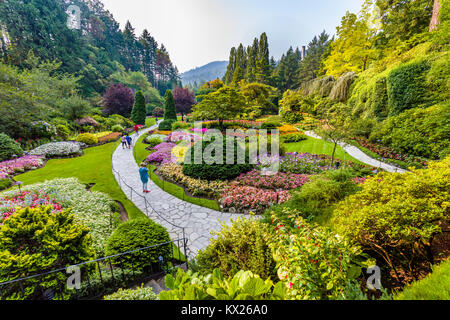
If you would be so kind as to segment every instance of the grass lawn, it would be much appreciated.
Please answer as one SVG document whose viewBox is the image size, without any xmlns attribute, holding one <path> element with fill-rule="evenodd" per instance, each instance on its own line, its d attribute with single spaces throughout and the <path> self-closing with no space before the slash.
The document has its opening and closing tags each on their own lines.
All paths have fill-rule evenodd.
<svg viewBox="0 0 450 320">
<path fill-rule="evenodd" d="M 334 144 L 321 139 L 316 139 L 311 137 L 307 137 L 307 140 L 302 141 L 293 143 L 287 143 L 286 146 L 287 152 L 294 152 L 315 154 L 319 155 L 322 154 L 330 156 L 332 155 Z M 361 164 L 365 164 L 354 158 L 344 151 L 343 147 L 337 146 L 335 158 L 342 160 L 346 160 L 354 162 Z"/>
<path fill-rule="evenodd" d="M 153 117 L 147 117 L 145 123 L 146 127 L 150 127 L 156 124 L 156 119 Z"/>
<path fill-rule="evenodd" d="M 119 143 L 117 142 L 85 149 L 83 157 L 63 159 L 53 159 L 48 161 L 45 167 L 22 174 L 15 177 L 15 181 L 22 181 L 24 185 L 28 185 L 56 178 L 62 178 L 77 177 L 82 184 L 95 184 L 90 190 L 103 192 L 109 195 L 114 200 L 120 201 L 124 206 L 128 213 L 130 219 L 142 217 L 146 217 L 125 195 L 120 188 L 112 173 L 111 156 L 112 152 Z"/>
<path fill-rule="evenodd" d="M 150 145 L 148 145 L 142 142 L 147 135 L 146 134 L 142 134 L 135 143 L 134 148 L 134 157 L 138 165 L 143 161 L 146 159 L 146 158 L 150 153 L 151 152 L 145 149 Z"/>
</svg>

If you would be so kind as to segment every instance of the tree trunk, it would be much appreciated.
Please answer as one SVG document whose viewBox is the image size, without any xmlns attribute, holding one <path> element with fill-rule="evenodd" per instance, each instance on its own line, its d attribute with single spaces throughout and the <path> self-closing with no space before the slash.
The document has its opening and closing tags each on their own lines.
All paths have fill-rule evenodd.
<svg viewBox="0 0 450 320">
<path fill-rule="evenodd" d="M 334 161 L 335 152 L 337 148 L 337 142 L 335 142 L 333 151 L 332 156 L 330 167 L 333 165 Z"/>
<path fill-rule="evenodd" d="M 441 5 L 440 0 L 434 0 L 433 12 L 429 28 L 429 32 L 431 32 L 438 29 L 439 23 L 440 25 L 439 16 Z"/>
</svg>

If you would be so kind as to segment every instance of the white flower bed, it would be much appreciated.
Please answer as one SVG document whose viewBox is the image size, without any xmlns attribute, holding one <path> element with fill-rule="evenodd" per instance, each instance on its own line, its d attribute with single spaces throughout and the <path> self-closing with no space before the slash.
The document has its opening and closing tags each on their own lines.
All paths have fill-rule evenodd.
<svg viewBox="0 0 450 320">
<path fill-rule="evenodd" d="M 78 143 L 70 142 L 52 142 L 38 147 L 30 152 L 30 154 L 35 155 L 41 155 L 47 158 L 58 157 L 63 157 L 75 155 L 81 155 L 82 151 L 80 146 Z"/>
<path fill-rule="evenodd" d="M 93 241 L 93 246 L 98 256 L 103 256 L 107 240 L 117 225 L 117 221 L 111 217 L 112 211 L 112 206 L 115 202 L 107 195 L 100 192 L 88 192 L 84 184 L 79 183 L 78 179 L 74 178 L 67 178 L 65 179 L 56 179 L 33 185 L 26 186 L 21 190 L 37 191 L 41 190 L 45 193 L 53 196 L 57 199 L 64 209 L 71 208 L 76 220 L 80 223 L 90 228 Z M 2 196 L 10 194 L 14 194 L 14 192 L 5 192 L 0 195 Z"/>
</svg>

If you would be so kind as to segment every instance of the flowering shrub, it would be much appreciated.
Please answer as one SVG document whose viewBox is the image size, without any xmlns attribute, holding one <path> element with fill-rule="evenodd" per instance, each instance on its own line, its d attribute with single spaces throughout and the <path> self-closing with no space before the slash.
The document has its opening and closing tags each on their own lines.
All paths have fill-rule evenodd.
<svg viewBox="0 0 450 320">
<path fill-rule="evenodd" d="M 201 137 L 197 135 L 188 133 L 184 131 L 175 131 L 170 134 L 169 133 L 168 140 L 170 142 L 176 142 L 183 141 L 190 142 L 197 141 L 201 139 Z"/>
<path fill-rule="evenodd" d="M 41 156 L 35 156 L 26 156 L 12 160 L 8 160 L 6 161 L 0 162 L 0 180 L 9 177 L 7 176 L 12 176 L 16 173 L 38 168 L 43 165 L 43 161 Z"/>
<path fill-rule="evenodd" d="M 53 142 L 38 147 L 30 152 L 30 154 L 35 155 L 39 155 L 43 156 L 47 158 L 58 157 L 63 157 L 77 155 L 81 155 L 82 152 L 79 144 L 71 142 Z"/>
<path fill-rule="evenodd" d="M 298 133 L 298 129 L 293 126 L 288 124 L 286 124 L 278 128 L 280 134 L 285 134 Z"/>
<path fill-rule="evenodd" d="M 357 184 L 362 184 L 368 179 L 365 177 L 357 177 L 351 180 L 353 181 L 353 182 Z"/>
<path fill-rule="evenodd" d="M 33 205 L 38 206 L 46 203 L 60 205 L 62 209 L 72 208 L 71 213 L 75 215 L 75 220 L 80 223 L 90 228 L 90 232 L 93 238 L 93 245 L 98 255 L 103 255 L 107 239 L 115 227 L 116 221 L 112 217 L 113 208 L 115 203 L 108 195 L 98 192 L 90 192 L 86 191 L 86 187 L 75 178 L 70 178 L 66 179 L 56 179 L 42 183 L 23 187 L 24 192 L 28 192 L 23 199 L 19 199 L 19 205 L 15 208 Z M 11 191 L 0 194 L 0 208 L 5 212 L 11 208 L 11 203 L 8 199 L 15 198 L 17 193 Z M 32 195 L 39 196 L 35 199 Z"/>
<path fill-rule="evenodd" d="M 251 211 L 259 214 L 263 212 L 268 208 L 276 204 L 285 202 L 291 199 L 292 195 L 287 190 L 280 191 L 266 190 L 248 186 L 237 186 L 231 185 L 223 193 L 220 200 L 220 203 L 223 209 L 230 211 L 245 212 Z"/>
<path fill-rule="evenodd" d="M 112 133 L 112 131 L 105 131 L 101 132 L 95 133 L 93 135 L 99 139 Z"/>
<path fill-rule="evenodd" d="M 306 153 L 294 154 L 296 153 L 287 153 L 285 157 L 281 160 L 280 165 L 280 171 L 285 172 L 301 174 L 310 174 L 319 173 L 324 171 L 328 169 L 324 160 L 324 159 L 319 156 Z"/>
<path fill-rule="evenodd" d="M 42 138 L 50 138 L 56 135 L 57 134 L 56 127 L 49 123 L 45 121 L 35 121 L 30 124 L 30 128 L 32 136 Z"/>
<path fill-rule="evenodd" d="M 181 165 L 173 163 L 167 163 L 159 167 L 157 173 L 164 178 L 168 179 L 180 184 L 186 188 L 192 195 L 197 196 L 207 196 L 213 198 L 218 198 L 223 191 L 227 187 L 228 183 L 227 181 L 211 181 L 191 178 L 183 174 Z"/>
<path fill-rule="evenodd" d="M 154 152 L 148 156 L 146 160 L 150 163 L 154 162 L 162 164 L 174 162 L 176 162 L 176 157 L 171 153 L 172 149 L 177 145 L 173 143 L 161 143 L 152 148 L 156 151 Z"/>
<path fill-rule="evenodd" d="M 335 299 L 342 298 L 349 281 L 356 279 L 361 273 L 361 265 L 364 264 L 361 255 L 361 250 L 357 247 L 351 245 L 340 236 L 318 226 L 310 225 L 301 218 L 296 211 L 285 208 L 285 214 L 289 216 L 292 221 L 293 228 L 287 228 L 274 215 L 272 216 L 273 234 L 269 234 L 266 239 L 273 251 L 273 255 L 278 267 L 278 278 L 286 285 L 288 297 L 292 299 L 307 300 Z"/>
<path fill-rule="evenodd" d="M 86 118 L 76 119 L 74 122 L 79 125 L 82 126 L 87 126 L 98 127 L 99 125 L 99 123 L 94 119 L 90 117 L 84 117 Z"/>
<path fill-rule="evenodd" d="M 109 134 L 98 138 L 98 143 L 104 144 L 107 143 L 111 142 L 116 141 L 122 136 L 122 132 L 113 132 Z"/>
<path fill-rule="evenodd" d="M 250 186 L 263 189 L 278 189 L 289 190 L 298 188 L 304 185 L 309 180 L 309 176 L 300 174 L 296 174 L 286 173 L 279 172 L 274 175 L 261 175 L 258 170 L 254 170 L 247 173 L 241 175 L 233 181 L 237 185 L 246 186 Z"/>
<path fill-rule="evenodd" d="M 145 138 L 143 142 L 145 143 L 149 143 L 149 141 L 156 138 L 161 140 L 163 142 L 168 142 L 168 137 L 167 135 L 157 134 L 150 134 Z"/>
</svg>

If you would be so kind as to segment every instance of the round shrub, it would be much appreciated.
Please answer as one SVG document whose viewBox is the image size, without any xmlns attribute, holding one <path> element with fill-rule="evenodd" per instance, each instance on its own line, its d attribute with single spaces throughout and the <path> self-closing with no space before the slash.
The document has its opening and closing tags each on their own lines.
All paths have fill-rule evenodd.
<svg viewBox="0 0 450 320">
<path fill-rule="evenodd" d="M 70 132 L 69 128 L 66 126 L 61 124 L 57 124 L 56 127 L 57 134 L 61 139 L 66 140 L 69 138 Z"/>
<path fill-rule="evenodd" d="M 291 134 L 287 134 L 279 137 L 285 143 L 293 143 L 302 141 L 307 140 L 307 136 L 301 133 L 293 133 Z"/>
<path fill-rule="evenodd" d="M 249 162 L 248 152 L 244 151 L 242 149 L 239 145 L 237 139 L 233 139 L 233 143 L 228 143 L 230 148 L 229 153 L 234 155 L 233 164 L 227 164 L 227 140 L 233 138 L 220 139 L 224 141 L 216 141 L 214 137 L 209 141 L 204 140 L 196 143 L 188 151 L 184 159 L 183 172 L 186 175 L 195 178 L 210 180 L 225 180 L 234 178 L 243 173 L 250 171 L 254 167 Z M 209 164 L 205 162 L 204 156 L 202 156 L 202 160 L 200 164 L 195 164 L 195 155 L 196 153 L 213 157 L 214 159 L 221 160 L 222 164 L 218 163 Z M 238 154 L 242 154 L 240 153 L 245 152 L 245 164 L 238 164 Z M 217 148 L 222 154 L 216 156 L 215 152 Z M 209 150 L 213 150 L 210 153 Z"/>
<path fill-rule="evenodd" d="M 12 185 L 12 181 L 9 179 L 0 179 L 0 190 L 3 190 L 8 188 Z"/>
<path fill-rule="evenodd" d="M 144 248 L 168 242 L 170 241 L 170 237 L 168 231 L 160 225 L 149 219 L 146 218 L 142 219 L 130 220 L 119 225 L 107 241 L 106 248 L 106 255 L 109 256 L 118 254 L 133 250 Z M 122 256 L 122 258 L 112 259 L 114 263 L 120 265 L 124 268 L 134 268 L 138 270 L 142 269 L 145 270 L 151 267 L 152 263 L 158 263 L 158 256 L 163 256 L 166 260 L 172 249 L 171 243 L 167 245 L 159 246 L 149 249 L 138 251 L 132 254 Z"/>
<path fill-rule="evenodd" d="M 186 123 L 180 122 L 174 122 L 172 125 L 171 130 L 174 131 L 181 129 L 188 129 L 189 127 L 190 126 Z"/>
<path fill-rule="evenodd" d="M 264 122 L 261 126 L 261 129 L 265 129 L 270 130 L 275 129 L 281 126 L 282 126 L 282 124 L 281 122 L 273 121 L 266 121 L 268 122 Z"/>
<path fill-rule="evenodd" d="M 94 134 L 88 133 L 82 133 L 84 134 L 80 134 L 76 139 L 77 142 L 81 142 L 86 144 L 89 145 L 93 145 L 98 143 L 98 139 Z"/>
<path fill-rule="evenodd" d="M 159 107 L 157 107 L 153 110 L 152 114 L 153 116 L 158 117 L 163 117 L 164 115 L 164 109 Z"/>
<path fill-rule="evenodd" d="M 233 276 L 237 270 L 249 270 L 265 279 L 271 277 L 274 281 L 276 278 L 276 264 L 272 256 L 272 252 L 265 239 L 267 224 L 262 224 L 259 220 L 253 219 L 239 218 L 230 226 L 224 225 L 221 231 L 214 234 L 218 237 L 212 238 L 208 246 L 205 250 L 198 252 L 197 259 L 199 270 L 202 274 L 208 274 L 213 272 L 217 267 L 223 273 L 228 276 Z"/>
<path fill-rule="evenodd" d="M 159 138 L 155 137 L 153 138 L 152 138 L 148 140 L 146 140 L 146 143 L 148 143 L 150 148 L 152 148 L 162 143 L 162 140 Z"/>
<path fill-rule="evenodd" d="M 172 120 L 165 120 L 160 123 L 158 127 L 158 130 L 163 131 L 171 131 L 172 129 L 172 124 L 176 122 L 177 121 L 170 119 Z"/>
<path fill-rule="evenodd" d="M 122 132 L 124 131 L 124 127 L 120 125 L 116 124 L 115 126 L 114 124 L 111 128 L 112 131 L 115 132 Z"/>
<path fill-rule="evenodd" d="M 60 142 L 53 142 L 46 144 L 40 146 L 34 149 L 29 153 L 32 155 L 41 155 L 47 158 L 61 157 L 65 157 L 77 155 L 81 155 L 82 153 L 80 146 L 78 143 L 64 141 Z"/>
<path fill-rule="evenodd" d="M 11 138 L 7 135 L 3 133 L 0 133 L 0 161 L 2 161 L 10 159 L 15 155 L 18 157 L 23 156 L 24 153 L 19 143 L 18 143 Z"/>
</svg>

